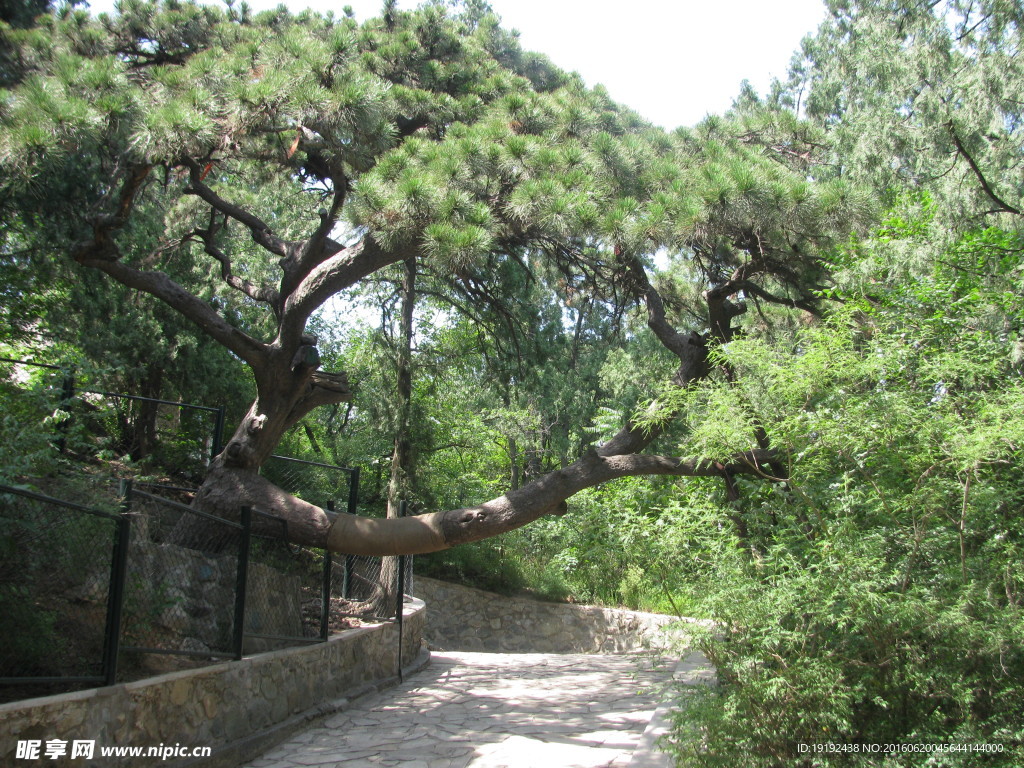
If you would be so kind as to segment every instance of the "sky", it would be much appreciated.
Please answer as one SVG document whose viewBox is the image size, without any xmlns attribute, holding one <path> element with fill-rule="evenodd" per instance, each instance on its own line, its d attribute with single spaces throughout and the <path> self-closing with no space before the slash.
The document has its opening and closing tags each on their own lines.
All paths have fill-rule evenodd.
<svg viewBox="0 0 1024 768">
<path fill-rule="evenodd" d="M 558 67 L 579 73 L 590 87 L 601 83 L 615 101 L 628 105 L 650 121 L 666 129 L 693 125 L 707 115 L 727 110 L 745 78 L 762 94 L 766 91 L 773 77 L 784 77 L 790 59 L 804 36 L 814 31 L 826 14 L 821 0 L 614 0 L 489 0 L 506 28 L 518 29 L 523 48 L 546 54 Z M 361 22 L 378 14 L 383 0 L 289 0 L 285 3 L 294 10 L 310 7 L 321 12 L 350 5 Z M 91 0 L 93 12 L 111 11 L 114 0 Z M 278 6 L 280 0 L 248 0 L 255 10 Z M 410 9 L 418 5 L 418 0 L 400 0 L 399 8 Z"/>
</svg>

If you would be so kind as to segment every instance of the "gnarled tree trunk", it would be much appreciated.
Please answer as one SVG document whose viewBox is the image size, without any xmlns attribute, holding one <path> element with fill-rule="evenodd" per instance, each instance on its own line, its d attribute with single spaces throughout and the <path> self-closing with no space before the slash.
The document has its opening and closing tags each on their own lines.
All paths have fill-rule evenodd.
<svg viewBox="0 0 1024 768">
<path fill-rule="evenodd" d="M 730 464 L 642 453 L 656 438 L 660 430 L 627 424 L 614 438 L 563 468 L 538 477 L 501 496 L 478 505 L 402 518 L 375 519 L 331 513 L 286 493 L 258 475 L 258 466 L 271 452 L 285 430 L 305 413 L 302 406 L 302 373 L 290 368 L 291 373 L 257 378 L 276 383 L 272 399 L 262 392 L 221 456 L 215 462 L 195 501 L 197 508 L 224 513 L 245 505 L 286 518 L 291 541 L 347 554 L 384 556 L 427 553 L 490 537 L 521 527 L 544 515 L 558 512 L 567 499 L 581 490 L 622 477 L 642 475 L 700 476 L 730 478 L 738 473 L 772 478 L 770 464 L 775 459 L 769 448 L 754 450 L 736 456 Z M 660 297 L 641 274 L 651 328 L 680 361 L 672 383 L 684 387 L 708 375 L 706 339 L 697 333 L 682 334 L 674 330 L 667 321 Z M 264 399 L 269 407 L 263 412 Z"/>
</svg>

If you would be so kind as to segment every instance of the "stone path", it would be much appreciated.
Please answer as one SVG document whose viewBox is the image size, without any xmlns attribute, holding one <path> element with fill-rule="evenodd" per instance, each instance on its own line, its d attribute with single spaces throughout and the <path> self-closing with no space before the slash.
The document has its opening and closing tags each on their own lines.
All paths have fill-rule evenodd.
<svg viewBox="0 0 1024 768">
<path fill-rule="evenodd" d="M 659 702 L 667 696 L 672 666 L 636 656 L 505 654 L 434 652 L 429 666 L 397 687 L 355 701 L 346 711 L 336 714 L 269 751 L 248 768 L 282 768 L 382 766 L 413 768 L 592 768 L 628 765 Z"/>
</svg>

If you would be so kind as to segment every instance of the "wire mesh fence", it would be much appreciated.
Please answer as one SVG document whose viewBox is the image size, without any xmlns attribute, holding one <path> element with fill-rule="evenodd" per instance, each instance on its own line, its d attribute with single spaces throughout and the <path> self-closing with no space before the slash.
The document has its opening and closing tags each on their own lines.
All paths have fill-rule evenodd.
<svg viewBox="0 0 1024 768">
<path fill-rule="evenodd" d="M 323 550 L 298 547 L 288 542 L 287 522 L 281 518 L 254 510 L 253 533 L 249 554 L 244 635 L 244 646 L 247 651 L 268 650 L 303 642 L 318 642 L 327 638 L 330 630 L 329 611 L 331 557 Z"/>
<path fill-rule="evenodd" d="M 0 609 L 10 628 L 0 635 L 0 700 L 11 700 L 89 685 L 100 685 L 303 643 L 325 641 L 331 633 L 367 622 L 401 621 L 402 595 L 411 592 L 412 559 L 347 556 L 290 544 L 285 520 L 256 510 L 240 508 L 237 521 L 222 518 L 124 483 L 120 513 L 98 510 L 0 485 Z"/>
<path fill-rule="evenodd" d="M 354 620 L 375 620 L 390 619 L 396 615 L 397 563 L 397 558 L 366 557 L 336 554 L 325 563 L 323 551 L 305 552 L 306 559 L 315 558 L 322 566 L 325 580 L 330 579 L 329 605 L 325 608 L 322 600 L 318 605 L 327 614 L 325 621 L 337 629 Z M 261 468 L 261 474 L 280 488 L 331 511 L 344 505 L 350 514 L 356 514 L 360 474 L 359 469 L 277 455 L 273 455 Z M 312 613 L 313 600 L 306 597 L 306 613 Z M 407 569 L 411 585 L 412 558 L 407 558 Z M 312 595 L 311 589 L 306 588 L 306 595 Z"/>
<path fill-rule="evenodd" d="M 0 399 L 3 403 L 3 411 L 0 415 L 0 464 L 9 474 L 30 471 L 36 462 L 51 456 L 65 441 L 67 425 L 62 406 L 64 395 L 62 387 L 63 378 L 59 369 L 48 367 L 24 368 L 0 357 Z"/>
<path fill-rule="evenodd" d="M 125 575 L 121 650 L 131 655 L 164 654 L 210 658 L 236 657 L 240 651 L 240 630 L 236 623 L 235 605 L 244 587 L 244 560 L 248 543 L 244 524 L 200 512 L 186 505 L 131 487 L 127 494 L 126 506 L 133 528 Z M 176 543 L 193 538 L 206 542 L 208 551 L 201 551 Z M 134 664 L 152 666 L 152 661 L 134 658 Z"/>
<path fill-rule="evenodd" d="M 166 490 L 180 490 L 200 484 L 212 460 L 224 445 L 225 408 L 159 399 L 109 391 L 83 380 L 71 368 L 0 357 L 0 389 L 11 421 L 50 425 L 50 438 L 61 450 L 103 459 L 127 458 L 147 464 L 175 480 L 159 484 Z M 351 505 L 358 491 L 358 469 L 274 454 L 260 471 L 271 482 L 303 499 L 332 509 Z"/>
<path fill-rule="evenodd" d="M 146 462 L 181 481 L 199 483 L 211 460 L 221 449 L 224 426 L 224 408 L 105 391 L 78 377 L 73 370 L 47 364 L 0 358 L 0 386 L 8 415 L 23 424 L 49 424 L 51 441 L 61 450 L 93 458 L 113 459 L 127 457 L 136 462 Z"/>
<path fill-rule="evenodd" d="M 65 689 L 113 682 L 119 600 L 115 586 L 128 542 L 128 522 L 122 516 L 11 487 L 0 485 L 0 611 L 5 625 L 0 637 L 0 701 L 46 694 Z"/>
<path fill-rule="evenodd" d="M 353 468 L 277 455 L 272 455 L 261 468 L 261 475 L 282 489 L 308 502 L 332 509 L 348 506 L 350 511 L 354 513 L 354 501 L 358 493 L 359 472 L 357 468 Z"/>
</svg>

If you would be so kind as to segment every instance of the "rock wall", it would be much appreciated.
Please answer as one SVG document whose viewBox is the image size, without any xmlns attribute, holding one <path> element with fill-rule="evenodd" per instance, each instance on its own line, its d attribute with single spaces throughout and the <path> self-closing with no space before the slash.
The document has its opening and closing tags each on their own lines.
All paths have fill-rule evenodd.
<svg viewBox="0 0 1024 768">
<path fill-rule="evenodd" d="M 238 558 L 227 554 L 215 556 L 184 547 L 141 540 L 132 542 L 128 556 L 124 601 L 124 636 L 121 643 L 126 646 L 165 647 L 195 651 L 225 651 L 231 648 Z M 271 635 L 302 638 L 303 634 L 300 579 L 258 562 L 249 560 L 244 633 L 252 635 Z M 280 643 L 253 638 L 245 638 L 244 652 L 254 653 L 280 647 Z M 89 580 L 88 588 L 104 600 L 110 573 L 103 573 Z"/>
<path fill-rule="evenodd" d="M 414 594 L 427 603 L 427 622 L 425 638 L 433 649 L 517 653 L 627 653 L 668 646 L 669 641 L 665 626 L 678 622 L 677 618 L 664 615 L 569 604 L 548 603 L 524 598 L 507 597 L 477 589 L 417 576 L 413 588 Z"/>
<path fill-rule="evenodd" d="M 16 760 L 17 741 L 29 740 L 95 741 L 96 763 L 109 766 L 175 766 L 175 760 L 165 762 L 159 757 L 99 758 L 101 747 L 153 747 L 178 744 L 184 747 L 211 747 L 214 759 L 203 760 L 203 765 L 236 765 L 283 737 L 282 729 L 322 713 L 326 704 L 361 693 L 399 673 L 397 624 L 385 623 L 349 630 L 332 636 L 326 643 L 265 653 L 196 670 L 176 672 L 140 681 L 0 705 L 0 765 L 29 764 L 33 761 Z M 407 668 L 420 659 L 425 610 L 422 601 L 407 601 L 404 615 L 402 667 Z M 70 754 L 55 760 L 45 759 L 47 766 L 83 766 L 83 758 L 70 759 Z"/>
<path fill-rule="evenodd" d="M 229 554 L 214 555 L 166 543 L 154 543 L 141 539 L 132 541 L 128 554 L 124 589 L 122 646 L 173 648 L 177 650 L 226 652 L 231 648 L 238 563 L 237 558 Z M 302 585 L 299 578 L 251 559 L 248 563 L 244 633 L 248 635 L 271 635 L 294 638 L 304 637 L 302 615 Z M 85 603 L 104 605 L 108 596 L 110 569 L 106 566 L 83 578 L 82 583 L 70 591 L 68 596 Z M 247 636 L 243 647 L 245 653 L 255 653 L 280 647 L 280 642 Z"/>
</svg>

